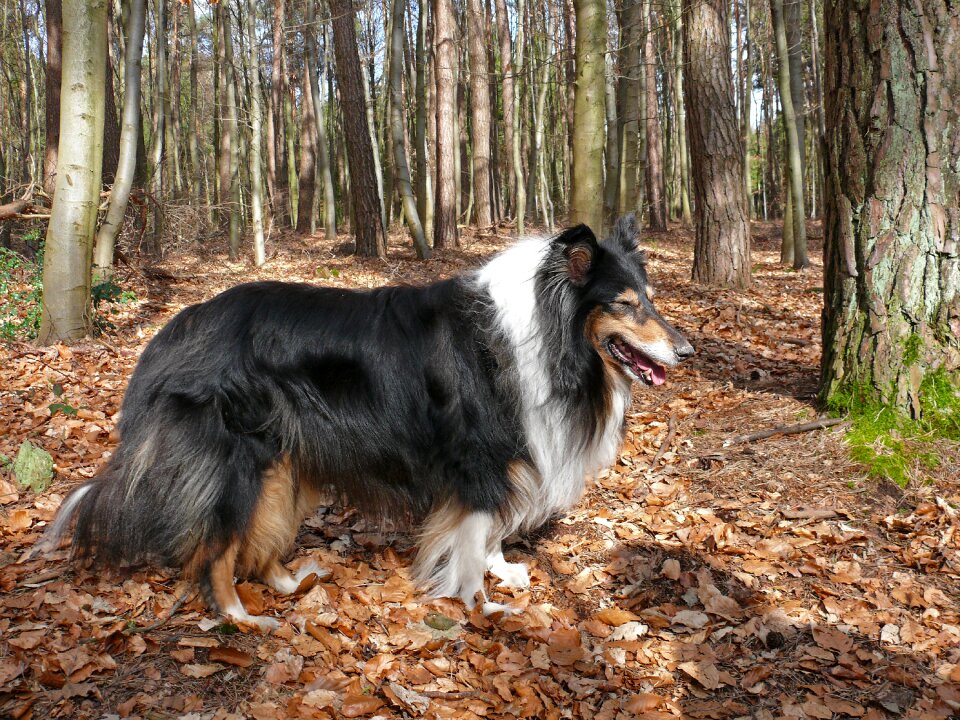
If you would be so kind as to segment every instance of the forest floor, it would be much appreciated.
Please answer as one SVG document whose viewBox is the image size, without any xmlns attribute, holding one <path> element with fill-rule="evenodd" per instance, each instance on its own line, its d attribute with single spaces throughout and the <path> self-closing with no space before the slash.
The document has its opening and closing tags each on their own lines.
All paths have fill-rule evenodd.
<svg viewBox="0 0 960 720">
<path fill-rule="evenodd" d="M 407 717 L 444 718 L 925 718 L 960 717 L 960 479 L 956 466 L 944 466 L 942 479 L 905 488 L 866 475 L 849 460 L 842 427 L 726 445 L 736 435 L 815 420 L 822 290 L 819 240 L 812 238 L 813 267 L 800 274 L 778 265 L 778 227 L 755 224 L 754 286 L 745 293 L 702 289 L 689 282 L 693 237 L 685 230 L 645 235 L 659 310 L 692 340 L 699 353 L 658 387 L 637 387 L 620 461 L 593 484 L 575 510 L 537 537 L 509 548 L 507 559 L 531 563 L 532 586 L 527 592 L 490 589 L 493 599 L 524 609 L 515 616 L 490 620 L 452 600 L 423 600 L 410 583 L 411 538 L 374 534 L 351 509 L 323 509 L 302 528 L 294 563 L 313 557 L 333 574 L 296 596 L 283 598 L 253 581 L 240 586 L 249 609 L 285 619 L 279 631 L 266 636 L 217 623 L 194 596 L 177 607 L 183 588 L 175 571 L 153 568 L 124 577 L 70 568 L 64 550 L 41 560 L 27 557 L 67 491 L 93 474 L 115 446 L 114 425 L 126 381 L 147 340 L 181 308 L 243 281 L 276 277 L 352 288 L 427 281 L 472 268 L 508 242 L 507 232 L 466 237 L 466 247 L 422 264 L 397 247 L 386 262 L 361 259 L 320 238 L 285 237 L 264 269 L 227 261 L 221 247 L 186 248 L 143 270 L 120 267 L 120 284 L 137 298 L 113 307 L 101 338 L 74 347 L 0 343 L 0 453 L 12 458 L 27 438 L 53 455 L 57 479 L 39 495 L 16 485 L 9 467 L 0 470 L 0 717 L 302 718 Z"/>
</svg>

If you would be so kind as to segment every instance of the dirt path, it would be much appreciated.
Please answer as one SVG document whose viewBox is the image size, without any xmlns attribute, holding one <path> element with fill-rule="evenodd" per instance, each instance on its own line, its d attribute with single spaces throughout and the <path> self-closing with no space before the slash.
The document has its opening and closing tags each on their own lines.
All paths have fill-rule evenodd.
<svg viewBox="0 0 960 720">
<path fill-rule="evenodd" d="M 226 262 L 218 251 L 183 253 L 144 273 L 122 277 L 139 299 L 112 312 L 102 340 L 71 349 L 0 345 L 0 452 L 11 457 L 25 438 L 52 453 L 59 473 L 53 487 L 39 495 L 13 487 L 8 468 L 0 472 L 0 717 L 207 717 L 649 718 L 943 718 L 960 716 L 960 596 L 956 469 L 946 469 L 942 484 L 908 490 L 863 477 L 848 460 L 838 428 L 725 446 L 732 436 L 813 420 L 818 367 L 821 267 L 799 274 L 780 269 L 771 226 L 755 226 L 755 287 L 744 293 L 699 290 L 688 282 L 692 240 L 681 231 L 645 237 L 659 308 L 694 342 L 699 354 L 659 388 L 637 388 L 622 455 L 570 515 L 506 554 L 533 563 L 531 590 L 493 595 L 526 611 L 492 622 L 452 601 L 419 600 L 409 582 L 410 538 L 374 534 L 349 510 L 325 509 L 303 527 L 296 558 L 316 557 L 333 575 L 297 598 L 281 598 L 253 582 L 242 586 L 245 603 L 288 620 L 274 636 L 226 632 L 192 599 L 156 630 L 129 633 L 166 618 L 181 592 L 176 573 L 154 570 L 119 578 L 69 570 L 63 559 L 29 560 L 25 557 L 67 490 L 93 473 L 114 445 L 111 433 L 126 379 L 146 341 L 179 309 L 239 282 L 269 277 L 365 288 L 389 282 L 421 282 L 472 267 L 504 244 L 506 237 L 474 238 L 467 248 L 424 266 L 399 252 L 386 262 L 362 261 L 321 240 L 290 237 L 262 272 Z M 49 414 L 53 402 L 67 403 L 77 414 Z"/>
</svg>

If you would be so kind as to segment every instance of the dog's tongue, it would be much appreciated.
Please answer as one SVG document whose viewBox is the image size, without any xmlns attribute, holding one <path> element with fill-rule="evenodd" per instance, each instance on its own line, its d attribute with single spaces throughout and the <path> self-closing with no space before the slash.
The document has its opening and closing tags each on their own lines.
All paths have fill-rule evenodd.
<svg viewBox="0 0 960 720">
<path fill-rule="evenodd" d="M 665 383 L 666 373 L 664 367 L 656 363 L 640 353 L 631 352 L 630 357 L 633 362 L 634 370 L 639 376 L 649 371 L 653 385 L 661 385 Z"/>
</svg>

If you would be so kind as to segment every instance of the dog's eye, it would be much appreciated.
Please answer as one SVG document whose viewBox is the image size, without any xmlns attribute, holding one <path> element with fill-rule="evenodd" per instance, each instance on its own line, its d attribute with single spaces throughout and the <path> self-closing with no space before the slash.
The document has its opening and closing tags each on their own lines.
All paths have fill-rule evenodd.
<svg viewBox="0 0 960 720">
<path fill-rule="evenodd" d="M 610 306 L 614 309 L 619 311 L 626 312 L 633 310 L 636 306 L 636 304 L 630 302 L 617 300 L 610 303 Z"/>
</svg>

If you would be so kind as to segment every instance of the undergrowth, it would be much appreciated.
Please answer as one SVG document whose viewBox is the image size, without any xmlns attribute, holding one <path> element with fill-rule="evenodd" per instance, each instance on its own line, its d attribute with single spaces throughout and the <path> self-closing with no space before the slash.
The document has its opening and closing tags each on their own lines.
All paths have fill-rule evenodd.
<svg viewBox="0 0 960 720">
<path fill-rule="evenodd" d="M 919 397 L 921 410 L 920 418 L 912 419 L 892 406 L 859 401 L 851 394 L 839 394 L 830 399 L 829 408 L 832 412 L 848 414 L 852 422 L 847 436 L 852 458 L 863 465 L 870 476 L 888 479 L 905 488 L 912 479 L 935 477 L 941 464 L 940 440 L 960 442 L 960 387 L 948 373 L 939 371 L 927 376 L 921 385 Z"/>
<path fill-rule="evenodd" d="M 12 250 L 0 247 L 0 338 L 28 340 L 36 337 L 39 329 L 41 311 L 43 247 L 42 243 L 35 259 L 31 260 Z M 37 239 L 39 243 L 39 231 L 37 231 Z"/>
</svg>

